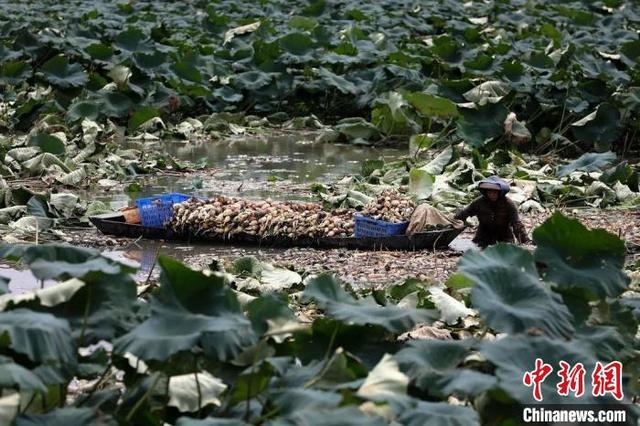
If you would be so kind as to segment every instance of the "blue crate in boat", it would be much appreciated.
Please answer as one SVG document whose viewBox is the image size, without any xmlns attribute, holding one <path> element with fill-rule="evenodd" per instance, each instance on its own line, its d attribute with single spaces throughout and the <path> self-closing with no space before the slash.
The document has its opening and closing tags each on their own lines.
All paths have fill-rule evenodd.
<svg viewBox="0 0 640 426">
<path fill-rule="evenodd" d="M 384 237 L 404 234 L 410 222 L 393 223 L 357 214 L 355 215 L 354 234 L 355 237 Z"/>
<path fill-rule="evenodd" d="M 170 221 L 173 215 L 173 205 L 190 199 L 193 196 L 179 193 L 168 193 L 135 200 L 137 205 L 142 226 L 148 227 L 159 228 L 164 227 L 166 223 Z"/>
</svg>

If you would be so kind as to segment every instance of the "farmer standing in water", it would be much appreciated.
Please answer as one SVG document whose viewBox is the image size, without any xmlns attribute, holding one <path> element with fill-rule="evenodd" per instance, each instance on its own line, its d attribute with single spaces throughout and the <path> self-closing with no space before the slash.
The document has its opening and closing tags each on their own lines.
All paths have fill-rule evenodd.
<svg viewBox="0 0 640 426">
<path fill-rule="evenodd" d="M 471 216 L 478 216 L 479 225 L 473 240 L 479 247 L 484 248 L 498 242 L 515 242 L 514 235 L 520 243 L 526 243 L 530 241 L 528 237 L 524 226 L 519 217 L 516 205 L 506 195 L 509 191 L 509 183 L 496 176 L 492 176 L 480 181 L 478 188 L 482 194 L 463 210 L 455 215 L 455 219 L 464 220 Z"/>
</svg>

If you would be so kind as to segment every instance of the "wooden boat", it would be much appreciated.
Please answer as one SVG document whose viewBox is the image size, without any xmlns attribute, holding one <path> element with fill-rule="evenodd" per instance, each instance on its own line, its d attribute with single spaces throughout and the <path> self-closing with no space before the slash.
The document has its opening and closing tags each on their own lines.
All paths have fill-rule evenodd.
<svg viewBox="0 0 640 426">
<path fill-rule="evenodd" d="M 351 237 L 341 238 L 331 237 L 294 239 L 283 237 L 260 237 L 244 233 L 235 234 L 227 238 L 209 235 L 180 235 L 166 229 L 146 227 L 138 224 L 132 224 L 126 223 L 123 213 L 112 213 L 89 217 L 91 222 L 103 233 L 120 237 L 158 239 L 172 241 L 218 243 L 223 243 L 241 245 L 254 245 L 272 247 L 302 247 L 359 249 L 364 250 L 425 250 L 446 249 L 453 239 L 461 233 L 462 229 L 449 228 L 438 230 L 417 233 L 410 237 L 403 235 L 384 237 Z"/>
</svg>

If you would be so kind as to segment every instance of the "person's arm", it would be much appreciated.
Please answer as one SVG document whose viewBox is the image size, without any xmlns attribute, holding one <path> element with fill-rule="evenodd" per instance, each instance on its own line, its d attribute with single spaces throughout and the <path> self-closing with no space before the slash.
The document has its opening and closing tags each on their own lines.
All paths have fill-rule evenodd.
<svg viewBox="0 0 640 426">
<path fill-rule="evenodd" d="M 514 234 L 517 240 L 521 243 L 527 243 L 531 241 L 528 236 L 524 225 L 520 220 L 518 211 L 516 206 L 513 202 L 509 200 L 509 222 L 513 229 Z"/>
<path fill-rule="evenodd" d="M 469 217 L 478 215 L 477 214 L 477 210 L 478 198 L 471 203 L 464 209 L 456 214 L 453 219 L 464 221 Z"/>
</svg>

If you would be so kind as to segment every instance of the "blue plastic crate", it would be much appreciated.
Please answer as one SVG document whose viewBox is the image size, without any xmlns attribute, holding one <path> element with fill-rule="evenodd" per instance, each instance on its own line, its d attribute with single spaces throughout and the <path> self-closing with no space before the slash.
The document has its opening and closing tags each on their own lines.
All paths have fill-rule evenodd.
<svg viewBox="0 0 640 426">
<path fill-rule="evenodd" d="M 384 237 L 404 234 L 410 222 L 393 223 L 357 214 L 355 215 L 354 234 L 355 237 Z"/>
<path fill-rule="evenodd" d="M 170 221 L 173 215 L 173 205 L 190 199 L 193 196 L 179 193 L 170 193 L 139 199 L 135 201 L 138 208 L 142 226 L 158 228 L 163 228 L 166 223 Z"/>
</svg>

